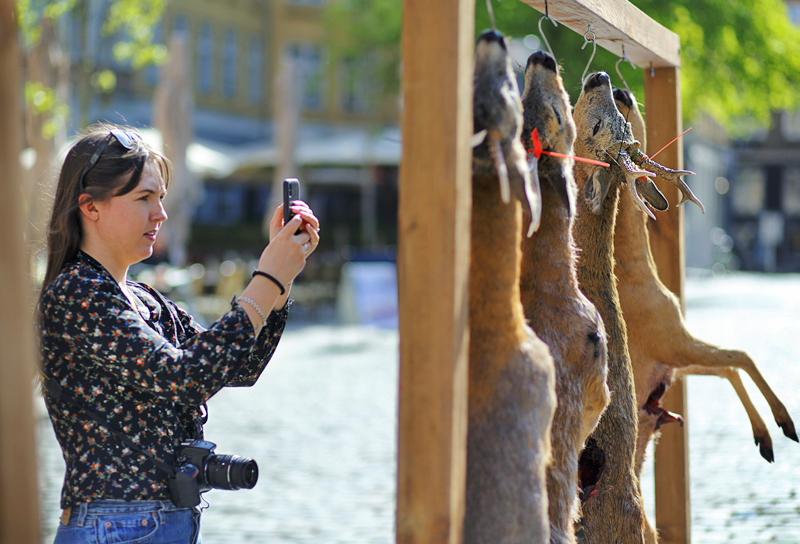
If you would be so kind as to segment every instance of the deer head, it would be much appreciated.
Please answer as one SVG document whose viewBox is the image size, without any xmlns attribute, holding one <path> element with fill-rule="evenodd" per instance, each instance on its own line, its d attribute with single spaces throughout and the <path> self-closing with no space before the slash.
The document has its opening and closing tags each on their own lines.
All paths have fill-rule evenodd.
<svg viewBox="0 0 800 544">
<path fill-rule="evenodd" d="M 642 117 L 635 97 L 626 89 L 614 89 L 613 94 L 618 110 L 631 123 L 633 134 L 641 140 L 641 146 L 632 150 L 629 154 L 636 163 L 654 172 L 661 178 L 675 185 L 681 193 L 681 198 L 677 207 L 688 201 L 694 202 L 704 212 L 704 207 L 702 203 L 693 193 L 689 187 L 682 179 L 682 175 L 695 175 L 690 171 L 682 170 L 676 171 L 658 164 L 645 154 L 646 144 L 646 135 L 644 121 Z"/>
<path fill-rule="evenodd" d="M 588 179 L 584 196 L 589 201 L 591 210 L 597 214 L 602 213 L 603 203 L 614 182 L 627 186 L 640 208 L 653 217 L 646 203 L 656 210 L 663 211 L 667 206 L 667 201 L 650 179 L 655 174 L 636 166 L 629 156 L 629 149 L 638 149 L 639 143 L 633 136 L 631 126 L 617 109 L 612 92 L 609 76 L 604 72 L 597 72 L 587 77 L 581 94 L 575 106 L 574 117 L 578 136 L 575 145 L 576 155 L 610 162 L 612 166 L 608 168 L 578 163 L 577 167 L 585 171 Z"/>
<path fill-rule="evenodd" d="M 528 58 L 525 74 L 525 85 L 522 97 L 524 120 L 522 134 L 522 142 L 526 149 L 533 150 L 532 132 L 536 129 L 542 150 L 572 156 L 576 130 L 571 111 L 571 105 L 556 63 L 553 57 L 546 52 L 536 51 Z M 574 215 L 576 187 L 572 171 L 574 161 L 570 158 L 558 158 L 542 154 L 538 159 L 533 151 L 528 151 L 528 162 L 531 175 L 537 185 L 541 176 L 551 184 L 566 206 L 570 215 Z"/>
<path fill-rule="evenodd" d="M 522 128 L 522 107 L 516 80 L 503 36 L 493 31 L 486 31 L 479 37 L 476 48 L 474 77 L 473 116 L 474 135 L 473 140 L 473 178 L 487 176 L 498 178 L 502 202 L 509 203 L 512 194 L 523 203 L 523 208 L 531 215 L 531 228 L 529 235 L 538 228 L 541 214 L 541 196 L 537 178 L 533 180 L 529 173 L 520 136 Z"/>
</svg>

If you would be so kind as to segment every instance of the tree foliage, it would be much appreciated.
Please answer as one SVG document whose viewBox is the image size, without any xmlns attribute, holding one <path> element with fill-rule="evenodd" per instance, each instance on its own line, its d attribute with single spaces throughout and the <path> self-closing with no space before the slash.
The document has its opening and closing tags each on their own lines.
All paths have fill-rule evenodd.
<svg viewBox="0 0 800 544">
<path fill-rule="evenodd" d="M 166 59 L 166 49 L 163 45 L 154 43 L 154 29 L 161 19 L 168 0 L 108 0 L 106 18 L 101 31 L 103 36 L 119 35 L 119 40 L 114 47 L 114 57 L 119 62 L 131 61 L 134 68 L 140 68 L 151 63 L 162 64 Z M 56 21 L 66 15 L 78 15 L 89 11 L 91 0 L 17 0 L 17 10 L 20 30 L 26 47 L 32 47 L 41 37 L 41 25 L 44 20 Z"/>
<path fill-rule="evenodd" d="M 87 94 L 107 95 L 115 91 L 117 80 L 115 71 L 109 67 L 97 65 L 94 61 L 96 51 L 87 54 L 88 33 L 92 31 L 90 12 L 93 0 L 17 0 L 18 25 L 25 50 L 30 51 L 41 39 L 44 24 L 59 28 L 58 21 L 66 16 L 82 21 L 78 28 L 72 30 L 80 32 L 76 40 L 84 54 L 79 55 L 78 63 L 84 80 L 75 82 L 80 94 L 82 106 L 86 106 L 91 97 Z M 105 16 L 100 33 L 103 37 L 113 36 L 115 40 L 112 51 L 115 60 L 122 64 L 130 63 L 131 68 L 139 69 L 149 65 L 160 65 L 167 61 L 167 50 L 165 46 L 154 41 L 155 29 L 162 17 L 168 0 L 109 0 L 103 5 Z M 30 113 L 47 115 L 51 118 L 43 127 L 44 136 L 53 136 L 53 125 L 63 123 L 68 113 L 67 105 L 57 100 L 52 89 L 37 81 L 26 81 L 25 96 Z M 61 36 L 62 43 L 68 41 Z"/>
<path fill-rule="evenodd" d="M 631 0 L 647 15 L 679 35 L 681 40 L 681 87 L 684 118 L 689 120 L 701 112 L 708 113 L 733 135 L 741 135 L 746 127 L 765 126 L 770 122 L 770 111 L 797 108 L 800 97 L 796 90 L 800 85 L 800 30 L 790 22 L 786 5 L 779 0 Z M 339 25 L 331 37 L 333 48 L 366 51 L 377 48 L 391 53 L 395 81 L 399 70 L 400 54 L 401 2 L 394 0 L 334 0 L 328 11 L 332 23 Z M 563 72 L 565 84 L 574 101 L 580 90 L 580 79 L 591 54 L 591 45 L 585 46 L 585 38 L 561 25 L 557 27 L 544 20 L 543 29 Z M 541 14 L 522 2 L 515 0 L 495 0 L 492 5 L 497 29 L 506 36 L 521 39 L 528 35 L 539 35 L 538 24 Z M 616 86 L 623 86 L 616 69 L 619 56 L 599 48 L 588 71 L 606 70 Z M 643 71 L 619 62 L 619 69 L 628 85 L 637 96 L 643 96 Z M 476 0 L 476 35 L 491 26 L 485 1 Z"/>
<path fill-rule="evenodd" d="M 332 0 L 326 9 L 326 26 L 334 57 L 349 58 L 369 58 L 373 66 L 372 72 L 379 81 L 372 83 L 389 93 L 397 92 L 400 82 L 399 77 L 402 6 L 402 1 L 392 0 Z"/>
</svg>

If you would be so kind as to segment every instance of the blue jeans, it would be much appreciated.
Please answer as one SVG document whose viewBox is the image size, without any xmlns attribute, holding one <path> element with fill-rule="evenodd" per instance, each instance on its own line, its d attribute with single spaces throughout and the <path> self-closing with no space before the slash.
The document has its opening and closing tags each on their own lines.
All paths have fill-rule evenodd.
<svg viewBox="0 0 800 544">
<path fill-rule="evenodd" d="M 64 525 L 59 522 L 54 544 L 200 544 L 200 513 L 192 508 L 178 508 L 170 501 L 144 501 L 98 500 L 73 507 L 68 524 Z"/>
</svg>

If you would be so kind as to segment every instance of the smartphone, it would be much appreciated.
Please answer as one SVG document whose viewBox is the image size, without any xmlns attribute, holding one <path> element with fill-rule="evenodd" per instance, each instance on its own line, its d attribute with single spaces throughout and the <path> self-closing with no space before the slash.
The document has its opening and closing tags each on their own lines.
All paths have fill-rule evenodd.
<svg viewBox="0 0 800 544">
<path fill-rule="evenodd" d="M 290 207 L 292 203 L 300 198 L 300 189 L 299 180 L 295 178 L 288 178 L 283 181 L 283 200 L 284 226 L 291 220 L 294 215 L 291 211 Z"/>
</svg>

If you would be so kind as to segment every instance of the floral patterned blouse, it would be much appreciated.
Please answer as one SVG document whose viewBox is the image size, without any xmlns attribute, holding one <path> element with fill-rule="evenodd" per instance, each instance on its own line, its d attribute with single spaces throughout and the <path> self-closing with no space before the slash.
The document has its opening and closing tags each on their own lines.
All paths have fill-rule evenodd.
<svg viewBox="0 0 800 544">
<path fill-rule="evenodd" d="M 143 284 L 128 282 L 128 288 L 138 297 L 135 310 L 106 268 L 81 250 L 43 292 L 40 300 L 41 344 L 44 372 L 62 386 L 65 395 L 84 407 L 90 409 L 139 446 L 167 464 L 174 465 L 176 451 L 182 441 L 196 438 L 201 405 L 224 386 L 253 386 L 273 354 L 285 326 L 290 301 L 282 310 L 272 312 L 257 339 L 247 313 L 234 301 L 231 309 L 205 331 L 191 316 Z M 131 450 L 114 434 L 72 404 L 45 396 L 47 408 L 67 465 L 61 500 L 62 509 L 95 499 L 168 500 L 167 475 L 139 453 Z"/>
</svg>

